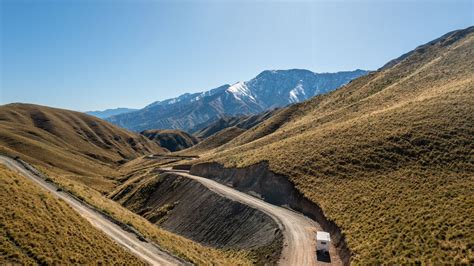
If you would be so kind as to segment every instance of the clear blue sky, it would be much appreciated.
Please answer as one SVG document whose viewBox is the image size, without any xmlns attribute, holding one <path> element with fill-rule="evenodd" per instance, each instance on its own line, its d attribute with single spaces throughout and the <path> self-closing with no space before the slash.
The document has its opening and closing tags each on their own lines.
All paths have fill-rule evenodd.
<svg viewBox="0 0 474 266">
<path fill-rule="evenodd" d="M 304 2 L 286 1 L 162 1 L 65 0 L 47 1 L 1 0 L 1 65 L 0 104 L 15 102 L 27 102 L 83 111 L 119 107 L 141 107 L 154 101 L 177 96 L 183 93 L 207 90 L 223 84 L 251 79 L 264 69 L 304 68 L 317 72 L 327 72 L 358 69 L 376 69 L 391 59 L 449 31 L 474 25 L 474 1 L 326 1 Z"/>
</svg>

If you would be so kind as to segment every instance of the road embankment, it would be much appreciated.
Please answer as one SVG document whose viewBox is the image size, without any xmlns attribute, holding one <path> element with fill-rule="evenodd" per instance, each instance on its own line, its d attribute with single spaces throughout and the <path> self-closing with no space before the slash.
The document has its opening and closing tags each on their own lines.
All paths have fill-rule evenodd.
<svg viewBox="0 0 474 266">
<path fill-rule="evenodd" d="M 217 163 L 201 163 L 190 166 L 190 174 L 205 177 L 226 185 L 235 189 L 260 198 L 265 201 L 275 205 L 288 207 L 307 216 L 318 223 L 323 230 L 330 233 L 333 246 L 330 253 L 331 261 L 340 261 L 346 265 L 350 264 L 351 253 L 347 245 L 345 238 L 340 229 L 335 223 L 327 218 L 320 207 L 306 198 L 297 190 L 287 177 L 276 174 L 270 171 L 266 162 L 262 162 L 245 168 L 226 168 Z"/>
<path fill-rule="evenodd" d="M 217 248 L 250 250 L 254 253 L 258 262 L 274 264 L 279 260 L 282 248 L 282 240 L 281 225 L 265 213 L 258 209 L 229 198 L 209 188 L 197 181 L 174 173 L 161 173 L 138 184 L 131 184 L 116 192 L 111 198 L 120 203 L 125 207 L 167 230 L 208 246 Z"/>
</svg>

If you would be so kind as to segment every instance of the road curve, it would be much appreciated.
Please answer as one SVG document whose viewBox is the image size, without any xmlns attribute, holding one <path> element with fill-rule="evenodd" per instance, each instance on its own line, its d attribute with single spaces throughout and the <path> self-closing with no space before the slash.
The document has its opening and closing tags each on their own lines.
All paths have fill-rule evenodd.
<svg viewBox="0 0 474 266">
<path fill-rule="evenodd" d="M 188 171 L 171 169 L 172 168 L 161 168 L 162 171 L 177 174 L 197 181 L 204 185 L 211 190 L 228 198 L 242 203 L 262 211 L 269 215 L 283 227 L 284 242 L 282 254 L 279 265 L 296 265 L 300 266 L 307 265 L 342 265 L 341 261 L 338 257 L 334 246 L 331 246 L 330 255 L 330 262 L 319 261 L 316 255 L 316 247 L 315 234 L 317 230 L 321 230 L 320 225 L 313 220 L 301 214 L 291 210 L 271 204 L 245 193 L 239 191 L 210 179 L 190 174 Z"/>
<path fill-rule="evenodd" d="M 112 239 L 146 262 L 152 265 L 179 265 L 184 263 L 169 254 L 161 250 L 151 243 L 140 241 L 136 235 L 126 231 L 100 213 L 66 193 L 61 191 L 57 191 L 57 187 L 31 172 L 20 163 L 8 157 L 2 156 L 0 154 L 0 162 L 12 170 L 16 171 L 32 181 L 58 198 L 62 199 L 64 201 L 83 217 L 89 221 L 93 226 L 102 231 Z"/>
</svg>

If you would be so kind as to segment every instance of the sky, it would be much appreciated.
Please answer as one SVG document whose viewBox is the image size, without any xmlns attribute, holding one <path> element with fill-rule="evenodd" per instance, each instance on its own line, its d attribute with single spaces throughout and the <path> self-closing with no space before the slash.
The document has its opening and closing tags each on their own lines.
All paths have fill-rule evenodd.
<svg viewBox="0 0 474 266">
<path fill-rule="evenodd" d="M 474 0 L 420 1 L 367 1 L 208 1 L 82 0 L 0 0 L 0 104 L 24 102 L 82 111 L 122 107 L 140 108 L 157 100 L 163 100 L 188 92 L 204 91 L 223 85 L 251 79 L 264 70 L 302 68 L 317 72 L 332 72 L 358 69 L 375 70 L 388 61 L 450 31 L 474 25 Z"/>
</svg>

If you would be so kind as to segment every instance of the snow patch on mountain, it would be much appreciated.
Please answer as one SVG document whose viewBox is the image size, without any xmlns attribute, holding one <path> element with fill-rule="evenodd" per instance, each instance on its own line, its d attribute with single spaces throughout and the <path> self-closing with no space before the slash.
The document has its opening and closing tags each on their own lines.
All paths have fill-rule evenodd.
<svg viewBox="0 0 474 266">
<path fill-rule="evenodd" d="M 331 91 L 368 72 L 361 70 L 332 73 L 316 73 L 302 69 L 291 69 L 289 70 L 277 70 L 263 71 L 254 78 L 248 81 L 236 83 L 232 85 L 225 84 L 219 87 L 202 92 L 194 93 L 185 93 L 178 97 L 162 101 L 155 102 L 138 111 L 117 115 L 107 118 L 107 120 L 117 125 L 136 131 L 141 131 L 147 129 L 173 129 L 190 130 L 203 125 L 216 118 L 229 115 L 233 116 L 255 114 L 272 109 L 303 101 L 317 95 Z"/>
<path fill-rule="evenodd" d="M 300 80 L 300 84 L 299 82 L 296 87 L 289 92 L 289 101 L 292 103 L 296 103 L 306 99 L 306 94 L 303 86 Z M 303 97 L 300 97 L 301 96 Z"/>
<path fill-rule="evenodd" d="M 181 100 L 179 98 L 175 98 L 170 100 L 166 103 L 169 104 L 173 104 L 178 102 Z"/>
<path fill-rule="evenodd" d="M 228 88 L 227 91 L 233 94 L 236 99 L 241 100 L 245 100 L 242 98 L 247 98 L 254 102 L 256 102 L 256 100 L 252 93 L 248 87 L 245 83 L 246 82 L 238 82 Z"/>
</svg>

